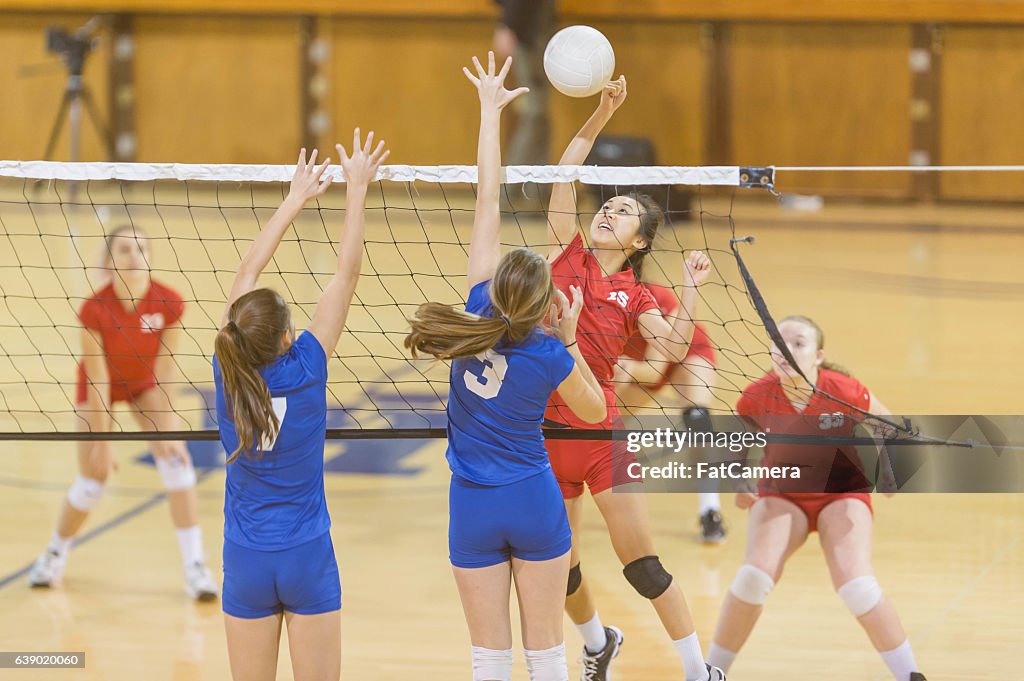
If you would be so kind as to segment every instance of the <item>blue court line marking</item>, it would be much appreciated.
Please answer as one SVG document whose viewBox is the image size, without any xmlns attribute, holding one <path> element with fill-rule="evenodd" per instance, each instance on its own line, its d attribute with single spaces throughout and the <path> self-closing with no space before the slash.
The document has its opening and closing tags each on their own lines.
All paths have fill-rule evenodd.
<svg viewBox="0 0 1024 681">
<path fill-rule="evenodd" d="M 88 542 L 135 517 L 155 506 L 165 499 L 167 495 L 166 491 L 162 491 L 152 497 L 125 511 L 76 539 L 72 548 L 76 548 Z M 0 589 L 4 588 L 10 584 L 26 575 L 34 563 L 33 561 L 0 579 Z M 198 471 L 197 476 L 197 485 L 209 475 L 210 471 Z"/>
</svg>

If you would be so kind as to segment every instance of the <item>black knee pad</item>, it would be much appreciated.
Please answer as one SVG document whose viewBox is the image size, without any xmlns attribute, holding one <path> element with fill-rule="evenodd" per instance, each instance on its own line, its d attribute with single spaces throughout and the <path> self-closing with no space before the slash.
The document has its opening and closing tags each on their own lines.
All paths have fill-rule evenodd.
<svg viewBox="0 0 1024 681">
<path fill-rule="evenodd" d="M 710 414 L 707 408 L 693 406 L 684 410 L 683 415 L 683 421 L 685 426 L 691 430 L 697 432 L 713 432 Z"/>
<path fill-rule="evenodd" d="M 581 585 L 582 579 L 580 564 L 578 564 L 570 568 L 568 575 L 567 590 L 566 595 L 570 596 L 576 592 Z"/>
<path fill-rule="evenodd" d="M 629 563 L 623 570 L 623 574 L 632 587 L 641 595 L 652 600 L 662 595 L 672 582 L 673 578 L 664 568 L 657 556 L 646 556 Z"/>
</svg>

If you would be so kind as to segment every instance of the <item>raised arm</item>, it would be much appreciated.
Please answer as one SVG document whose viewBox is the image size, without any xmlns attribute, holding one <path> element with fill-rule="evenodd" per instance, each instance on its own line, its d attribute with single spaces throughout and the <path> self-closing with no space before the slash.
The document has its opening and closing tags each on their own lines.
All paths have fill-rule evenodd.
<svg viewBox="0 0 1024 681">
<path fill-rule="evenodd" d="M 342 145 L 337 145 L 345 175 L 347 191 L 344 231 L 339 241 L 337 269 L 321 295 L 307 330 L 315 336 L 328 356 L 332 353 L 342 333 L 360 273 L 364 249 L 365 203 L 369 183 L 375 179 L 380 165 L 388 156 L 391 151 L 385 150 L 383 141 L 379 142 L 375 149 L 372 145 L 374 133 L 370 131 L 364 143 L 360 140 L 360 130 L 356 127 L 353 138 L 353 154 L 349 156 Z"/>
<path fill-rule="evenodd" d="M 464 66 L 463 72 L 478 90 L 480 102 L 480 125 L 477 160 L 478 170 L 478 184 L 473 227 L 470 241 L 467 274 L 469 288 L 492 278 L 500 258 L 500 216 L 499 207 L 501 176 L 500 121 L 502 110 L 518 96 L 529 91 L 525 86 L 509 92 L 504 86 L 504 80 L 508 73 L 512 62 L 512 56 L 506 59 L 500 71 L 495 75 L 495 58 L 493 52 L 488 52 L 488 67 L 485 71 L 477 58 L 473 57 L 476 75 Z"/>
<path fill-rule="evenodd" d="M 243 257 L 237 269 L 220 323 L 219 328 L 225 327 L 228 320 L 228 310 L 237 299 L 255 288 L 257 280 L 276 250 L 285 232 L 308 201 L 323 194 L 331 184 L 331 177 L 321 181 L 320 179 L 330 161 L 328 157 L 319 167 L 315 163 L 318 151 L 314 149 L 308 163 L 306 159 L 306 152 L 304 148 L 300 152 L 288 195 L 262 229 Z"/>
<path fill-rule="evenodd" d="M 641 315 L 639 321 L 641 332 L 651 348 L 657 353 L 675 363 L 683 362 L 694 330 L 693 318 L 696 312 L 698 300 L 698 287 L 705 281 L 710 271 L 710 260 L 703 252 L 693 251 L 687 256 L 684 266 L 684 283 L 679 307 L 674 315 L 663 316 L 658 310 L 649 310 Z"/>
<path fill-rule="evenodd" d="M 598 136 L 619 106 L 623 103 L 627 95 L 627 85 L 625 77 L 620 75 L 619 79 L 608 83 L 602 92 L 597 109 L 590 117 L 568 145 L 559 161 L 559 165 L 581 165 L 589 154 Z M 555 259 L 573 239 L 577 232 L 576 197 L 574 183 L 554 183 L 549 204 L 547 218 L 548 226 L 549 260 Z"/>
</svg>

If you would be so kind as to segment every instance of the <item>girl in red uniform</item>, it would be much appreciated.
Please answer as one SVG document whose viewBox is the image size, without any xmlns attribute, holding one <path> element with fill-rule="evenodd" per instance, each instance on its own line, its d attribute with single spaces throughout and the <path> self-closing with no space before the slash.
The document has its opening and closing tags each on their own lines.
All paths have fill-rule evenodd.
<svg viewBox="0 0 1024 681">
<path fill-rule="evenodd" d="M 111 431 L 111 409 L 116 402 L 127 402 L 141 430 L 181 430 L 180 421 L 170 399 L 175 366 L 173 357 L 181 332 L 180 320 L 185 307 L 180 294 L 150 277 L 151 253 L 145 234 L 130 224 L 110 231 L 105 240 L 104 267 L 109 274 L 107 284 L 83 304 L 80 310 L 82 354 L 78 369 L 76 409 L 80 429 L 87 432 Z M 217 597 L 217 586 L 205 563 L 197 506 L 196 477 L 189 452 L 182 441 L 153 441 L 150 448 L 167 492 L 170 509 L 184 563 L 186 594 L 198 600 L 211 600 Z M 58 523 L 46 550 L 41 554 L 28 575 L 32 587 L 52 587 L 60 583 L 71 544 L 89 514 L 102 497 L 108 476 L 115 464 L 109 441 L 83 441 L 78 444 L 79 474 L 70 487 Z"/>
<path fill-rule="evenodd" d="M 726 671 L 750 634 L 788 558 L 803 544 L 810 532 L 817 531 L 834 587 L 847 607 L 857 619 L 897 681 L 923 681 L 897 613 L 875 579 L 871 559 L 873 515 L 870 494 L 871 485 L 852 446 L 768 444 L 761 466 L 800 466 L 800 479 L 761 481 L 757 488 L 737 493 L 737 506 L 750 510 L 745 558 L 726 596 L 708 659 Z M 849 437 L 865 412 L 884 417 L 891 413 L 865 386 L 825 361 L 823 332 L 811 319 L 794 315 L 779 322 L 779 331 L 803 376 L 792 368 L 775 346 L 771 346 L 772 371 L 746 388 L 737 405 L 737 412 L 759 430 Z M 882 447 L 879 488 L 890 495 L 895 486 L 887 455 Z M 885 435 L 882 426 L 875 433 Z"/>
<path fill-rule="evenodd" d="M 693 335 L 683 362 L 679 363 L 668 362 L 638 331 L 629 339 L 616 368 L 615 383 L 619 402 L 627 408 L 642 405 L 668 385 L 676 395 L 683 411 L 683 424 L 694 431 L 710 429 L 709 411 L 717 376 L 715 352 L 705 328 L 695 321 Z M 704 543 L 715 544 L 723 542 L 726 535 L 721 516 L 718 480 L 701 480 L 698 496 L 701 535 Z M 671 288 L 651 283 L 646 283 L 662 314 L 667 317 L 677 314 L 680 306 L 679 299 Z"/>
<path fill-rule="evenodd" d="M 581 352 L 605 393 L 608 415 L 601 424 L 587 424 L 575 416 L 557 393 L 553 394 L 545 416 L 551 427 L 614 429 L 621 422 L 615 400 L 613 370 L 629 337 L 638 332 L 671 361 L 682 361 L 693 333 L 692 315 L 696 306 L 698 285 L 707 277 L 711 263 L 704 253 L 690 252 L 685 265 L 682 308 L 677 316 L 663 316 L 649 290 L 641 283 L 643 261 L 664 218 L 657 204 L 645 195 L 629 194 L 610 198 L 592 219 L 589 230 L 591 249 L 585 248 L 578 228 L 575 197 L 572 184 L 555 184 L 548 209 L 548 244 L 554 284 L 566 295 L 573 286 L 583 291 L 584 307 L 579 319 L 577 338 Z M 609 665 L 623 640 L 621 630 L 603 626 L 581 572 L 578 540 L 584 484 L 589 489 L 606 522 L 614 548 L 624 567 L 623 574 L 636 591 L 651 601 L 680 656 L 687 681 L 725 678 L 720 671 L 706 666 L 683 592 L 660 563 L 653 544 L 643 494 L 612 493 L 612 487 L 629 481 L 625 473 L 629 457 L 622 442 L 547 439 L 546 444 L 553 469 L 561 487 L 574 537 L 565 609 L 584 638 L 583 679 L 598 681 L 607 678 Z M 606 86 L 597 109 L 567 147 L 559 163 L 565 165 L 582 164 L 602 128 L 627 96 L 624 76 Z"/>
</svg>

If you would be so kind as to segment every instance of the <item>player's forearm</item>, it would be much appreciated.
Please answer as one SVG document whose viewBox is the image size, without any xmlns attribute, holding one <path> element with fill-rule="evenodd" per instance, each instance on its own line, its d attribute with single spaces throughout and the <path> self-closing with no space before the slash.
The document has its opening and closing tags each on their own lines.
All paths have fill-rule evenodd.
<svg viewBox="0 0 1024 681">
<path fill-rule="evenodd" d="M 339 242 L 338 251 L 338 267 L 336 275 L 353 285 L 359 276 L 364 252 L 365 222 L 365 205 L 368 188 L 365 184 L 347 184 L 346 205 L 346 214 L 344 224 L 344 231 Z"/>
<path fill-rule="evenodd" d="M 580 351 L 578 343 L 572 345 L 567 348 L 570 354 L 573 358 L 583 377 L 589 389 L 594 394 L 591 396 L 599 396 L 604 400 L 604 391 Z"/>
<path fill-rule="evenodd" d="M 497 219 L 498 205 L 500 194 L 501 155 L 500 150 L 500 112 L 492 107 L 481 104 L 481 119 L 478 143 L 477 165 L 478 169 L 478 191 L 476 201 L 476 212 L 484 211 L 494 212 Z"/>
<path fill-rule="evenodd" d="M 284 200 L 257 236 L 242 259 L 238 269 L 238 275 L 247 275 L 255 278 L 259 276 L 268 264 L 288 228 L 301 211 L 304 205 L 302 199 L 289 194 Z"/>
<path fill-rule="evenodd" d="M 667 370 L 668 364 L 664 359 L 658 359 L 646 358 L 643 360 L 631 360 L 620 362 L 623 370 L 631 381 L 640 384 L 654 384 L 658 382 Z"/>
<path fill-rule="evenodd" d="M 589 118 L 566 148 L 560 160 L 558 165 L 579 165 L 583 163 L 591 151 L 598 136 L 610 119 L 612 113 L 604 109 L 598 109 Z"/>
</svg>

